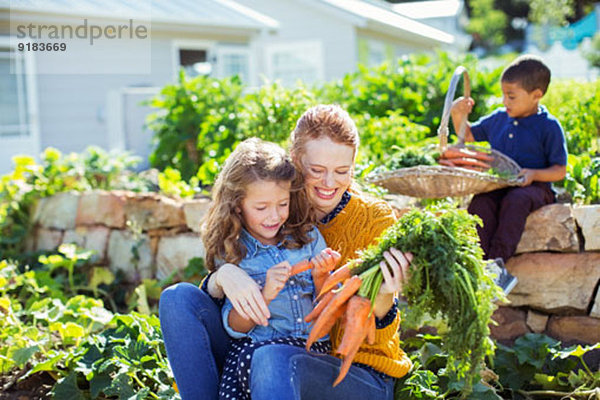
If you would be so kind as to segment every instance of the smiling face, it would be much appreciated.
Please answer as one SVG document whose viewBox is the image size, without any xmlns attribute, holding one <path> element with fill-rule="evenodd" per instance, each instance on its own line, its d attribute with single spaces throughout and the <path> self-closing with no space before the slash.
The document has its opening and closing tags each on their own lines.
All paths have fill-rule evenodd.
<svg viewBox="0 0 600 400">
<path fill-rule="evenodd" d="M 354 148 L 348 145 L 337 143 L 325 136 L 318 139 L 308 140 L 305 144 L 303 154 L 301 158 L 305 183 L 305 187 L 310 202 L 317 209 L 317 217 L 320 219 L 335 209 L 341 199 L 343 194 L 349 187 L 352 181 L 352 175 L 354 163 Z"/>
<path fill-rule="evenodd" d="M 291 182 L 279 182 L 258 180 L 251 183 L 246 186 L 245 195 L 238 210 L 241 214 L 244 226 L 249 233 L 256 239 L 264 244 L 269 244 L 273 245 L 277 244 L 277 235 L 281 227 L 287 219 L 289 214 L 289 206 Z"/>
<path fill-rule="evenodd" d="M 542 91 L 539 89 L 535 89 L 528 93 L 519 83 L 513 82 L 502 81 L 501 84 L 503 95 L 503 103 L 509 116 L 513 118 L 522 118 L 537 113 L 539 101 L 543 95 Z"/>
</svg>

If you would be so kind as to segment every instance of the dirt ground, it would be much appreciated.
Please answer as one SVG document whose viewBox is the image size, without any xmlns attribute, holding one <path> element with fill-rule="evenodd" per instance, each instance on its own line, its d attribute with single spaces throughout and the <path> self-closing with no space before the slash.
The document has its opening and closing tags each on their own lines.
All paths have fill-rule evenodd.
<svg viewBox="0 0 600 400">
<path fill-rule="evenodd" d="M 31 376 L 20 382 L 16 382 L 18 375 L 10 375 L 0 376 L 0 400 L 34 400 L 49 399 L 51 398 L 50 391 L 55 382 L 47 373 L 43 372 Z"/>
</svg>

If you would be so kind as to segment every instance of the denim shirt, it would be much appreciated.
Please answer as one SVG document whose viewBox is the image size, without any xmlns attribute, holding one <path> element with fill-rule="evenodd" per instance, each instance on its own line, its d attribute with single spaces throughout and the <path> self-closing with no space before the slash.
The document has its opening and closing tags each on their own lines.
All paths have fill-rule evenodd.
<svg viewBox="0 0 600 400">
<path fill-rule="evenodd" d="M 222 309 L 223 324 L 228 334 L 234 338 L 243 338 L 248 337 L 254 341 L 261 341 L 291 336 L 303 338 L 307 338 L 310 331 L 310 325 L 304 321 L 304 317 L 313 309 L 313 303 L 315 288 L 310 269 L 289 278 L 284 287 L 269 305 L 271 316 L 268 322 L 268 326 L 257 325 L 246 333 L 236 332 L 229 326 L 228 318 L 233 306 L 227 298 Z M 248 251 L 245 257 L 238 266 L 250 275 L 260 286 L 264 287 L 267 270 L 274 265 L 286 260 L 292 265 L 302 260 L 310 259 L 320 253 L 326 246 L 324 239 L 317 229 L 313 228 L 309 233 L 309 237 L 313 238 L 312 242 L 299 249 L 287 249 L 280 244 L 276 245 L 264 245 L 249 234 L 245 229 L 241 232 L 240 239 Z"/>
</svg>

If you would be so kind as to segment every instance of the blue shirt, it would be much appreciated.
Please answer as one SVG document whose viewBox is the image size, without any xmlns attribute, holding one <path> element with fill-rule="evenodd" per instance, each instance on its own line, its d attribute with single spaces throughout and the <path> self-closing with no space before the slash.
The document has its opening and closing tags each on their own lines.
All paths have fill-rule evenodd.
<svg viewBox="0 0 600 400">
<path fill-rule="evenodd" d="M 544 106 L 539 106 L 537 113 L 523 118 L 511 118 L 502 107 L 491 114 L 483 117 L 471 125 L 471 130 L 476 141 L 488 141 L 492 147 L 513 159 L 521 168 L 540 169 L 547 168 L 553 165 L 559 165 L 563 166 L 567 164 L 567 151 L 565 137 L 561 126 L 558 120 L 548 112 Z"/>
<path fill-rule="evenodd" d="M 234 338 L 250 337 L 254 342 L 292 336 L 296 337 L 307 338 L 310 331 L 310 325 L 304 321 L 304 317 L 313 309 L 313 303 L 315 288 L 310 269 L 289 278 L 286 284 L 276 297 L 269 305 L 271 316 L 268 322 L 268 326 L 257 325 L 247 333 L 236 332 L 229 326 L 228 317 L 233 307 L 231 303 L 227 298 L 222 309 L 223 324 L 228 334 Z M 308 235 L 315 240 L 299 249 L 287 249 L 280 244 L 276 245 L 264 245 L 254 238 L 244 229 L 239 238 L 248 251 L 245 257 L 238 266 L 250 275 L 260 286 L 264 287 L 267 270 L 274 265 L 286 260 L 292 265 L 302 260 L 310 259 L 320 253 L 326 246 L 324 239 L 317 229 L 313 228 Z"/>
</svg>

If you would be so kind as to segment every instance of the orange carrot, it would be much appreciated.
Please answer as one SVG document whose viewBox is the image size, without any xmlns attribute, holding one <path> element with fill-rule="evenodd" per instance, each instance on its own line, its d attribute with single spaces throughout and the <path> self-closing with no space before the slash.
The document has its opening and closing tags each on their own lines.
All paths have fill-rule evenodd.
<svg viewBox="0 0 600 400">
<path fill-rule="evenodd" d="M 313 263 L 311 261 L 307 260 L 302 260 L 292 266 L 290 272 L 290 276 L 292 276 L 308 270 L 314 267 Z"/>
<path fill-rule="evenodd" d="M 347 306 L 347 303 L 343 303 L 340 307 L 333 311 L 333 315 L 328 315 L 329 319 L 323 320 L 322 324 L 317 327 L 318 331 L 315 328 L 319 320 L 313 325 L 305 346 L 306 350 L 309 351 L 313 343 L 328 334 L 333 327 L 337 320 L 345 314 Z"/>
<path fill-rule="evenodd" d="M 372 346 L 375 342 L 376 328 L 375 319 L 375 315 L 373 311 L 372 310 L 368 321 L 367 339 L 367 343 Z"/>
<path fill-rule="evenodd" d="M 336 351 L 339 354 L 343 356 L 347 356 L 355 346 L 359 347 L 367 335 L 369 328 L 368 322 L 371 309 L 371 303 L 369 299 L 354 294 L 349 300 L 345 316 L 344 332 L 342 340 Z"/>
<path fill-rule="evenodd" d="M 317 299 L 319 299 L 326 293 L 333 289 L 339 283 L 341 283 L 348 279 L 352 276 L 352 272 L 350 269 L 348 263 L 342 267 L 338 269 L 326 279 L 326 280 L 323 284 Z"/>
<path fill-rule="evenodd" d="M 320 314 L 312 327 L 305 347 L 310 350 L 312 343 L 326 335 L 334 324 L 336 319 L 339 318 L 337 311 L 346 303 L 346 301 L 356 293 L 362 283 L 362 279 L 358 276 L 354 276 L 348 279 L 344 285 L 335 295 Z"/>
<path fill-rule="evenodd" d="M 467 166 L 472 166 L 481 167 L 487 169 L 491 168 L 492 167 L 488 164 L 484 162 L 478 160 L 474 158 L 456 158 L 452 159 L 452 161 L 455 165 L 460 166 L 466 165 Z"/>
<path fill-rule="evenodd" d="M 305 271 L 311 269 L 315 266 L 313 262 L 308 260 L 302 260 L 292 266 L 290 272 L 290 276 L 292 276 Z M 339 253 L 329 248 L 327 248 L 322 251 L 334 257 L 329 259 L 328 265 L 326 265 L 326 270 L 330 271 L 334 269 L 340 257 L 341 257 Z"/>
<path fill-rule="evenodd" d="M 352 364 L 352 362 L 359 349 L 358 345 L 353 351 L 346 356 L 344 358 L 338 376 L 334 382 L 333 387 L 337 386 L 345 377 L 350 368 Z"/>
<path fill-rule="evenodd" d="M 332 291 L 331 291 L 326 294 L 322 298 L 311 312 L 305 316 L 304 320 L 308 323 L 316 319 L 335 295 L 336 294 Z"/>
<path fill-rule="evenodd" d="M 438 161 L 438 163 L 445 166 L 456 167 L 456 166 L 451 160 L 447 159 L 441 159 L 441 157 Z"/>
<path fill-rule="evenodd" d="M 495 159 L 490 155 L 479 151 L 463 148 L 449 147 L 441 154 L 441 158 L 450 159 L 467 157 L 474 158 L 483 161 L 491 162 Z"/>
</svg>

